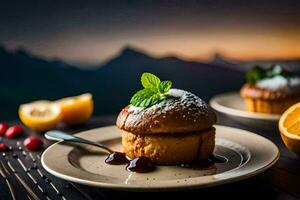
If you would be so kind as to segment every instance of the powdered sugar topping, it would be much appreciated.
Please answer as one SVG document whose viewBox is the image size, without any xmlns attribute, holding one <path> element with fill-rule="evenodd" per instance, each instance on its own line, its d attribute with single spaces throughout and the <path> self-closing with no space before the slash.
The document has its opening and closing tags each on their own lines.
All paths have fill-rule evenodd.
<svg viewBox="0 0 300 200">
<path fill-rule="evenodd" d="M 274 76 L 276 77 L 261 79 L 263 80 L 258 81 L 256 84 L 257 87 L 266 89 L 275 90 L 287 89 L 291 88 L 300 87 L 300 78 L 298 77 L 293 77 L 288 79 L 282 76 Z"/>
<path fill-rule="evenodd" d="M 196 113 L 200 115 L 207 115 L 208 111 L 208 105 L 201 99 L 197 96 L 191 93 L 184 90 L 178 89 L 170 89 L 168 93 L 166 94 L 168 97 L 159 103 L 152 106 L 148 108 L 141 108 L 130 105 L 128 110 L 130 113 L 137 114 L 149 114 L 152 116 L 163 115 L 163 119 L 165 114 L 178 111 L 183 110 L 183 109 L 187 111 L 187 115 L 183 115 L 182 118 L 189 119 L 188 113 L 192 112 L 195 116 L 195 112 Z"/>
</svg>

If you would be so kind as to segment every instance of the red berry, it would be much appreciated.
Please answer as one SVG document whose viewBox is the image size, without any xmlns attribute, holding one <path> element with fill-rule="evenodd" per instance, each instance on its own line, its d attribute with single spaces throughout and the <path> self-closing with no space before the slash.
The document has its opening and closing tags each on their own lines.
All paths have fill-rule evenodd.
<svg viewBox="0 0 300 200">
<path fill-rule="evenodd" d="M 21 136 L 23 132 L 23 128 L 22 127 L 18 125 L 13 125 L 15 126 L 10 126 L 12 127 L 8 128 L 5 134 L 6 137 L 12 139 L 12 138 L 16 138 L 20 136 L 20 134 Z"/>
<path fill-rule="evenodd" d="M 6 122 L 1 122 L 0 125 L 0 135 L 4 135 L 9 126 Z"/>
<path fill-rule="evenodd" d="M 6 144 L 2 143 L 0 143 L 0 152 L 3 152 L 8 150 L 8 146 Z"/>
<path fill-rule="evenodd" d="M 41 149 L 43 145 L 43 141 L 38 137 L 34 136 L 31 136 L 27 137 L 24 141 L 24 145 L 27 149 L 32 150 L 37 150 Z"/>
</svg>

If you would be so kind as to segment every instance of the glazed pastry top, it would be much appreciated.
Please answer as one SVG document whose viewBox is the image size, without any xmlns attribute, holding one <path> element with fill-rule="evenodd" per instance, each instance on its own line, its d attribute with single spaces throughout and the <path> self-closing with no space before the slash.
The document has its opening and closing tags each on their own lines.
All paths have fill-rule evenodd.
<svg viewBox="0 0 300 200">
<path fill-rule="evenodd" d="M 117 120 L 117 126 L 122 129 L 128 131 L 139 134 L 166 133 L 190 132 L 202 130 L 209 128 L 216 122 L 216 116 L 212 109 L 201 99 L 197 96 L 189 92 L 178 89 L 171 89 L 167 94 L 168 97 L 159 103 L 147 108 L 141 108 L 130 105 L 124 108 L 120 113 Z"/>
</svg>

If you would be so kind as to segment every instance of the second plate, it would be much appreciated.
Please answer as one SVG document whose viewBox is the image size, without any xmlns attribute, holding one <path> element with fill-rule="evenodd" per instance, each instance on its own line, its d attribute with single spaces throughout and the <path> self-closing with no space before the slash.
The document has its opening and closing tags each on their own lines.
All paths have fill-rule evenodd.
<svg viewBox="0 0 300 200">
<path fill-rule="evenodd" d="M 228 117 L 241 123 L 248 126 L 263 129 L 275 129 L 277 128 L 277 124 L 280 117 L 281 116 L 276 114 L 272 114 L 256 113 L 247 111 L 245 106 L 244 101 L 241 97 L 238 92 L 232 92 L 230 93 L 226 93 L 218 95 L 212 98 L 210 102 L 211 107 L 217 111 L 224 114 Z"/>
</svg>

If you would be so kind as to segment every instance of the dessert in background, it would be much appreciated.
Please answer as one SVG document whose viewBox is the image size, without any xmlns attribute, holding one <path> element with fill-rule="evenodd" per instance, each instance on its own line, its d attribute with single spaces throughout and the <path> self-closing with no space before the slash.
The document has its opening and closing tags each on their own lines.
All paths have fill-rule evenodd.
<svg viewBox="0 0 300 200">
<path fill-rule="evenodd" d="M 178 89 L 170 89 L 172 84 L 170 81 L 162 81 L 154 75 L 149 73 L 144 73 L 140 79 L 144 88 L 136 93 L 132 98 L 129 105 L 124 108 L 120 113 L 117 120 L 117 125 L 122 131 L 122 142 L 126 155 L 132 159 L 139 157 L 148 157 L 157 164 L 162 165 L 167 165 L 187 163 L 197 160 L 205 160 L 212 156 L 215 145 L 215 129 L 213 125 L 216 121 L 216 116 L 212 109 L 202 100 L 198 96 L 186 91 Z"/>
<path fill-rule="evenodd" d="M 247 82 L 241 89 L 240 93 L 244 100 L 248 111 L 255 112 L 274 114 L 282 114 L 287 108 L 296 103 L 300 101 L 300 78 L 278 65 L 274 65 L 267 69 L 264 69 L 258 66 L 253 67 L 246 75 Z"/>
</svg>

